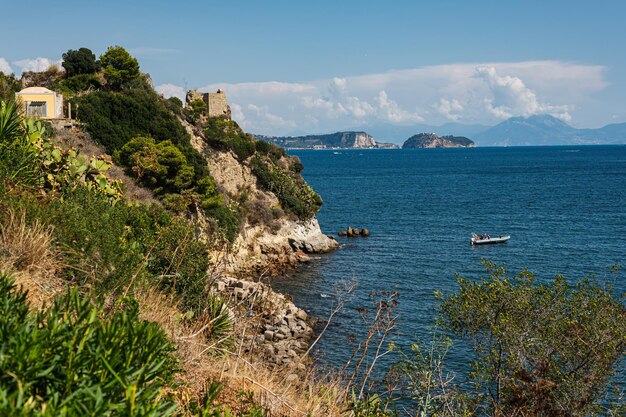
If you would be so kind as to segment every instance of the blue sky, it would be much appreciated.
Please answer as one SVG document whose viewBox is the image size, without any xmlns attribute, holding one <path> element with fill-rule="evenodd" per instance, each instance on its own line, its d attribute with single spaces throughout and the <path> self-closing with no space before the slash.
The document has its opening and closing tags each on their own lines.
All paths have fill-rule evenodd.
<svg viewBox="0 0 626 417">
<path fill-rule="evenodd" d="M 597 127 L 609 123 L 626 122 L 626 24 L 626 6 L 617 1 L 586 2 L 580 1 L 323 1 L 305 2 L 293 1 L 109 1 L 105 2 L 67 1 L 61 3 L 31 1 L 27 10 L 16 1 L 3 5 L 3 33 L 12 39 L 0 45 L 0 71 L 20 72 L 24 69 L 38 69 L 60 59 L 63 52 L 86 46 L 99 55 L 110 45 L 122 45 L 139 59 L 142 70 L 151 74 L 155 86 L 166 95 L 181 95 L 189 87 L 209 91 L 220 87 L 225 89 L 235 117 L 247 131 L 269 134 L 311 133 L 377 125 L 443 124 L 447 122 L 495 124 L 511 116 L 550 113 L 578 127 Z"/>
</svg>

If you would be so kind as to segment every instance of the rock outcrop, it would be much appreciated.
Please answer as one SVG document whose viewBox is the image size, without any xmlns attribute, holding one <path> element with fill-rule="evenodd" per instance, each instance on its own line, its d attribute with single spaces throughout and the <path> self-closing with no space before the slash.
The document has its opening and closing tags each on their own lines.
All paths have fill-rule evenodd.
<svg viewBox="0 0 626 417">
<path fill-rule="evenodd" d="M 328 252 L 339 246 L 335 239 L 322 233 L 318 221 L 314 218 L 304 221 L 291 218 L 284 215 L 270 221 L 262 221 L 254 223 L 248 219 L 243 225 L 240 234 L 226 253 L 215 257 L 223 260 L 224 272 L 232 276 L 255 275 L 278 275 L 310 259 L 311 254 Z M 249 206 L 256 207 L 259 212 L 281 206 L 275 195 L 257 187 L 257 179 L 248 165 L 240 162 L 232 152 L 217 150 L 207 145 L 201 133 L 191 125 L 182 121 L 192 138 L 191 144 L 207 159 L 210 172 L 226 198 L 237 199 L 245 190 Z"/>
<path fill-rule="evenodd" d="M 459 136 L 444 136 L 440 137 L 433 133 L 421 133 L 413 136 L 406 140 L 402 146 L 403 149 L 424 148 L 450 148 L 473 147 L 475 146 L 474 142 L 468 138 Z"/>
</svg>

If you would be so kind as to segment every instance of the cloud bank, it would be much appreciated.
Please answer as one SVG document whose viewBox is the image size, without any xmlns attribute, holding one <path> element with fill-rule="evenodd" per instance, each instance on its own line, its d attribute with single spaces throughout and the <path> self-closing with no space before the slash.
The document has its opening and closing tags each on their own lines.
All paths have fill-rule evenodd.
<svg viewBox="0 0 626 417">
<path fill-rule="evenodd" d="M 604 77 L 606 68 L 598 65 L 583 65 L 559 61 L 527 61 L 512 63 L 485 63 L 438 65 L 381 73 L 294 83 L 277 82 L 239 83 L 216 83 L 203 86 L 200 91 L 225 90 L 233 111 L 233 117 L 248 132 L 279 135 L 322 132 L 385 124 L 396 125 L 410 125 L 418 123 L 441 124 L 450 121 L 493 124 L 509 117 L 548 113 L 567 121 L 572 120 L 572 113 L 589 101 L 591 96 L 608 85 Z M 166 96 L 185 97 L 182 87 L 164 83 L 156 89 Z"/>
<path fill-rule="evenodd" d="M 6 74 L 4 75 L 9 75 L 14 72 L 13 71 L 10 65 L 6 59 L 1 57 L 0 58 L 0 72 Z"/>
<path fill-rule="evenodd" d="M 42 57 L 38 57 L 33 59 L 26 59 L 13 62 L 17 66 L 22 70 L 18 72 L 24 72 L 29 71 L 40 72 L 45 71 L 53 65 L 55 65 L 61 69 L 62 60 L 53 60 L 46 58 Z"/>
</svg>

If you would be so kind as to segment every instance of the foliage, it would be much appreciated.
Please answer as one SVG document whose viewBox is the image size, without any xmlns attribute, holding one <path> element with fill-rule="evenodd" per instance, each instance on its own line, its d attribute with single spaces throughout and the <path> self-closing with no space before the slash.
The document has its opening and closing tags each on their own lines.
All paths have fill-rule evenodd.
<svg viewBox="0 0 626 417">
<path fill-rule="evenodd" d="M 119 160 L 125 166 L 130 167 L 130 171 L 134 174 L 138 182 L 142 183 L 154 190 L 155 194 L 159 195 L 167 193 L 179 193 L 183 190 L 190 188 L 194 178 L 194 171 L 192 166 L 188 164 L 183 153 L 168 140 L 157 143 L 151 137 L 136 137 L 127 142 L 121 149 L 119 153 Z"/>
<path fill-rule="evenodd" d="M 11 101 L 15 99 L 15 93 L 19 92 L 22 88 L 22 83 L 12 74 L 8 75 L 0 72 L 0 101 Z"/>
<path fill-rule="evenodd" d="M 194 174 L 197 180 L 207 175 L 206 163 L 203 158 L 191 145 L 189 136 L 174 114 L 168 110 L 164 102 L 146 83 L 144 79 L 136 79 L 120 92 L 99 91 L 79 97 L 75 97 L 71 101 L 76 111 L 76 117 L 85 124 L 88 131 L 93 139 L 104 146 L 109 154 L 119 149 L 131 139 L 138 136 L 151 136 L 156 142 L 171 140 L 174 145 L 180 149 L 194 168 Z"/>
<path fill-rule="evenodd" d="M 441 298 L 441 313 L 444 325 L 457 334 L 470 339 L 477 357 L 470 377 L 478 385 L 484 408 L 494 415 L 516 415 L 584 416 L 596 412 L 618 361 L 622 358 L 626 349 L 626 308 L 612 296 L 611 289 L 601 287 L 588 278 L 571 285 L 560 275 L 548 283 L 536 283 L 534 275 L 526 270 L 510 278 L 505 269 L 488 261 L 484 261 L 491 278 L 479 282 L 458 278 L 460 289 L 457 293 Z"/>
<path fill-rule="evenodd" d="M 353 393 L 351 403 L 351 412 L 354 417 L 393 417 L 399 415 L 394 410 L 388 409 L 389 405 L 389 399 L 384 400 L 376 394 L 372 394 L 366 398 L 359 401 Z"/>
<path fill-rule="evenodd" d="M 232 150 L 237 156 L 240 161 L 243 161 L 254 154 L 256 149 L 255 140 L 250 136 L 245 134 L 238 125 L 234 121 L 222 118 L 211 118 L 207 120 L 204 131 L 206 138 L 210 145 L 218 149 L 227 150 Z"/>
<path fill-rule="evenodd" d="M 286 170 L 275 164 L 270 160 L 264 159 L 257 155 L 252 159 L 252 168 L 254 173 L 257 177 L 260 184 L 263 188 L 275 194 L 284 210 L 293 214 L 302 220 L 312 218 L 322 205 L 322 199 L 304 180 L 301 176 L 290 171 Z"/>
<path fill-rule="evenodd" d="M 31 415 L 35 416 L 86 415 L 162 416 L 173 414 L 176 406 L 165 390 L 172 381 L 176 368 L 171 346 L 163 332 L 157 325 L 139 319 L 137 304 L 132 301 L 109 313 L 91 305 L 87 299 L 79 296 L 75 290 L 56 300 L 48 310 L 36 313 L 29 311 L 25 293 L 17 288 L 6 275 L 0 277 L 0 374 L 0 410 L 2 415 Z"/>
<path fill-rule="evenodd" d="M 190 409 L 197 417 L 267 417 L 270 415 L 268 410 L 259 405 L 255 402 L 254 395 L 250 392 L 241 392 L 237 395 L 238 403 L 235 411 L 227 406 L 219 403 L 217 401 L 223 390 L 223 386 L 217 382 L 211 382 L 207 387 L 201 406 L 192 402 Z"/>
<path fill-rule="evenodd" d="M 175 110 L 179 114 L 183 107 L 183 102 L 177 97 L 173 96 L 169 98 L 168 97 L 167 102 L 168 102 L 170 106 L 169 105 L 170 110 Z"/>
<path fill-rule="evenodd" d="M 66 279 L 92 288 L 96 294 L 123 294 L 127 288 L 133 288 L 157 285 L 170 293 L 183 309 L 190 309 L 199 314 L 206 308 L 206 273 L 208 266 L 207 246 L 200 240 L 200 232 L 192 223 L 182 220 L 156 205 L 151 206 L 118 204 L 113 206 L 103 197 L 84 187 L 64 191 L 61 198 L 37 198 L 29 193 L 5 196 L 0 204 L 0 212 L 11 209 L 27 212 L 27 221 L 54 226 L 55 242 L 64 254 L 64 261 L 68 266 L 63 273 Z M 175 274 L 179 275 L 176 281 L 168 278 Z"/>
<path fill-rule="evenodd" d="M 401 359 L 392 369 L 393 374 L 400 376 L 403 398 L 410 403 L 411 415 L 451 417 L 476 415 L 476 401 L 469 397 L 456 382 L 456 374 L 446 368 L 446 360 L 453 341 L 439 331 L 435 331 L 431 340 L 413 344 L 409 354 L 400 351 Z"/>
<path fill-rule="evenodd" d="M 205 213 L 211 218 L 209 219 L 214 225 L 213 231 L 216 232 L 221 233 L 228 242 L 233 243 L 238 235 L 241 221 L 241 215 L 238 209 L 231 206 L 215 205 L 214 206 L 204 207 Z"/>
<path fill-rule="evenodd" d="M 97 90 L 102 87 L 100 80 L 96 74 L 81 74 L 70 77 L 61 79 L 50 86 L 51 89 L 67 95 L 72 95 L 76 93 L 88 90 Z"/>
<path fill-rule="evenodd" d="M 9 100 L 0 102 L 0 143 L 10 143 L 19 138 L 24 136 L 25 133 L 23 123 L 24 116 L 23 116 L 21 108 L 14 100 Z"/>
<path fill-rule="evenodd" d="M 103 158 L 93 157 L 88 161 L 75 149 L 64 150 L 52 144 L 51 139 L 45 135 L 45 128 L 42 122 L 24 118 L 16 104 L 12 102 L 1 102 L 0 107 L 0 153 L 7 159 L 12 158 L 16 159 L 17 164 L 7 162 L 7 166 L 2 170 L 7 177 L 14 179 L 26 172 L 35 177 L 29 181 L 31 185 L 38 183 L 43 190 L 55 192 L 67 188 L 74 188 L 83 184 L 108 198 L 114 203 L 121 198 L 121 182 L 109 179 L 104 173 L 111 167 Z"/>
<path fill-rule="evenodd" d="M 95 55 L 89 48 L 81 48 L 77 50 L 69 50 L 62 55 L 63 60 L 62 65 L 66 73 L 67 78 L 83 74 L 94 74 L 99 68 Z"/>
<path fill-rule="evenodd" d="M 108 86 L 114 89 L 119 89 L 125 85 L 130 81 L 139 77 L 139 62 L 133 57 L 121 46 L 110 46 L 105 53 L 100 56 L 100 63 Z"/>
</svg>

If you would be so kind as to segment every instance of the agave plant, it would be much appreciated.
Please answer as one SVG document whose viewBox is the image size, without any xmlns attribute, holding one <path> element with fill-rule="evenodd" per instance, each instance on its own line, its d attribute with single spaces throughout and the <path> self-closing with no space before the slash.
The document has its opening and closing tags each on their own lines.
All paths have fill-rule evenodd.
<svg viewBox="0 0 626 417">
<path fill-rule="evenodd" d="M 23 135 L 24 133 L 22 122 L 23 118 L 20 104 L 13 101 L 2 101 L 0 104 L 0 143 L 9 143 Z"/>
</svg>

